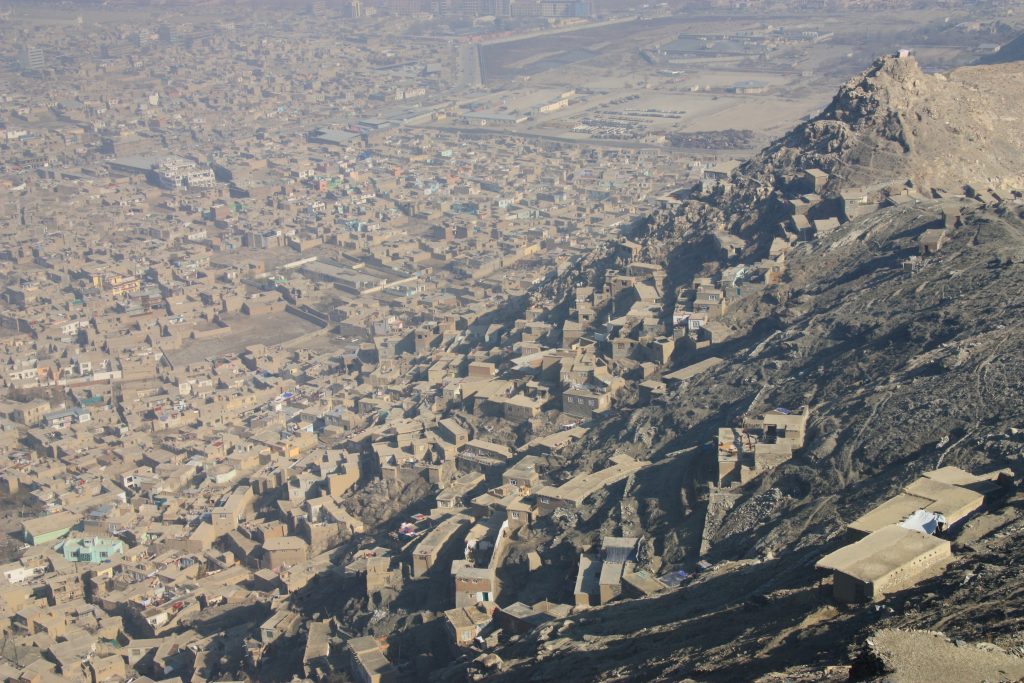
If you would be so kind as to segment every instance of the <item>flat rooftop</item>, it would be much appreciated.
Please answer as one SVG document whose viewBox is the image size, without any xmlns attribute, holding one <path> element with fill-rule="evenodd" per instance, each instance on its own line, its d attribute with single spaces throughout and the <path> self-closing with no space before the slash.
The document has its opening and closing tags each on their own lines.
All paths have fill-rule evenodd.
<svg viewBox="0 0 1024 683">
<path fill-rule="evenodd" d="M 620 462 L 598 471 L 575 477 L 556 488 L 546 487 L 541 490 L 541 494 L 555 497 L 561 500 L 570 500 L 579 503 L 586 498 L 600 489 L 615 483 L 627 477 L 632 473 L 643 468 L 644 464 L 636 461 Z"/>
<path fill-rule="evenodd" d="M 692 378 L 722 363 L 723 359 L 716 357 L 709 357 L 709 358 L 664 375 L 665 380 L 685 381 Z"/>
<path fill-rule="evenodd" d="M 436 552 L 447 543 L 450 538 L 468 521 L 465 517 L 457 516 L 447 518 L 439 524 L 424 537 L 415 550 L 415 554 L 431 554 Z"/>
<path fill-rule="evenodd" d="M 866 513 L 849 524 L 848 529 L 869 534 L 886 526 L 898 523 L 919 509 L 926 509 L 933 501 L 929 499 L 905 493 L 900 493 Z"/>
<path fill-rule="evenodd" d="M 910 564 L 919 558 L 944 547 L 948 549 L 951 545 L 948 541 L 895 525 L 890 525 L 876 531 L 859 541 L 839 549 L 819 560 L 815 567 L 837 571 L 865 582 L 875 582 L 889 575 L 894 571 Z"/>
</svg>

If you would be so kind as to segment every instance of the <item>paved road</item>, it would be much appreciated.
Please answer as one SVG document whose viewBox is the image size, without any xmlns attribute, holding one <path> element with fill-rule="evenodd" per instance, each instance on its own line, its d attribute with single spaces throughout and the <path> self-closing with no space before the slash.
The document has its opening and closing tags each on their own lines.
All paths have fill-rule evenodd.
<svg viewBox="0 0 1024 683">
<path fill-rule="evenodd" d="M 458 83 L 459 88 L 473 89 L 482 85 L 479 48 L 478 44 L 460 44 L 457 48 L 458 52 L 456 68 L 457 69 Z"/>
</svg>

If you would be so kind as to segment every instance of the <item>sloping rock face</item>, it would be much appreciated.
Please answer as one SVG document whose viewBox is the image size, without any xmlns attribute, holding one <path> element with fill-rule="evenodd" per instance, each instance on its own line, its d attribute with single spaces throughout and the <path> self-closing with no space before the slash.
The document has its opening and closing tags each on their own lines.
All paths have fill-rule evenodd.
<svg viewBox="0 0 1024 683">
<path fill-rule="evenodd" d="M 828 108 L 814 120 L 795 129 L 792 134 L 766 151 L 766 165 L 786 167 L 778 162 L 789 158 L 800 159 L 803 166 L 816 165 L 839 176 L 833 183 L 837 190 L 907 178 L 920 190 L 941 189 L 957 192 L 966 184 L 1019 189 L 1023 176 L 1019 161 L 1024 151 L 1024 121 L 1016 114 L 1014 102 L 1021 97 L 1014 91 L 1024 87 L 1024 73 L 1017 64 L 962 68 L 947 74 L 924 74 L 913 58 L 886 57 L 878 61 L 868 72 L 843 86 Z"/>
<path fill-rule="evenodd" d="M 1024 121 L 1016 110 L 1024 80 L 1024 73 L 1019 64 L 965 67 L 946 74 L 925 74 L 913 58 L 886 57 L 877 61 L 867 72 L 844 85 L 824 112 L 767 148 L 746 166 L 774 175 L 776 182 L 793 169 L 818 167 L 835 175 L 830 191 L 907 179 L 922 191 L 939 188 L 957 192 L 966 184 L 1019 189 L 1024 174 L 1019 163 L 1024 150 Z"/>
<path fill-rule="evenodd" d="M 732 187 L 719 196 L 707 197 L 722 211 L 721 224 L 752 240 L 755 248 L 765 249 L 763 241 L 787 214 L 779 199 L 782 190 L 792 189 L 802 171 L 816 168 L 831 174 L 823 195 L 836 198 L 842 191 L 907 185 L 926 197 L 937 191 L 961 193 L 967 188 L 992 188 L 1006 191 L 1024 187 L 1024 117 L 1019 113 L 1024 85 L 1024 70 L 1019 63 L 965 67 L 946 74 L 925 74 L 913 57 L 886 57 L 879 59 L 867 72 L 843 85 L 829 106 L 818 117 L 800 125 L 741 166 Z"/>
</svg>

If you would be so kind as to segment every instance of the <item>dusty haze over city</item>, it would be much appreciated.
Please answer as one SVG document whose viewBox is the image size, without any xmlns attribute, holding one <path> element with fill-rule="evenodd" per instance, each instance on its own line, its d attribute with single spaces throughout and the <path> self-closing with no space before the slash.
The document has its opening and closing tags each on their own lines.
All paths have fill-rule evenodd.
<svg viewBox="0 0 1024 683">
<path fill-rule="evenodd" d="M 9 683 L 184 681 L 453 682 L 468 681 L 1007 681 L 1024 679 L 1021 573 L 1024 307 L 1024 1 L 894 0 L 308 0 L 0 1 L 0 680 Z"/>
</svg>

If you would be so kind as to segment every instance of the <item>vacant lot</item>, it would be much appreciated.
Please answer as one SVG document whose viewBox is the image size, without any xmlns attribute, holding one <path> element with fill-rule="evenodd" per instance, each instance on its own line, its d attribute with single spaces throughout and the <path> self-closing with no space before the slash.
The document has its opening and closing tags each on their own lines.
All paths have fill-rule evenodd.
<svg viewBox="0 0 1024 683">
<path fill-rule="evenodd" d="M 229 333 L 214 338 L 201 340 L 190 340 L 180 349 L 168 352 L 167 356 L 175 366 L 197 362 L 207 358 L 230 353 L 238 353 L 248 346 L 256 344 L 274 345 L 283 343 L 317 329 L 315 325 L 288 313 L 276 313 L 254 317 L 239 315 L 229 316 L 224 320 L 231 328 Z"/>
</svg>

